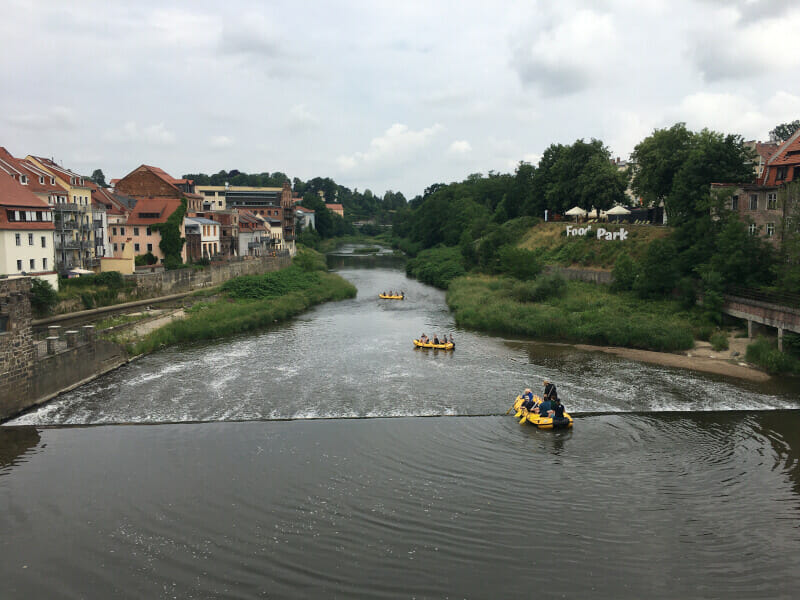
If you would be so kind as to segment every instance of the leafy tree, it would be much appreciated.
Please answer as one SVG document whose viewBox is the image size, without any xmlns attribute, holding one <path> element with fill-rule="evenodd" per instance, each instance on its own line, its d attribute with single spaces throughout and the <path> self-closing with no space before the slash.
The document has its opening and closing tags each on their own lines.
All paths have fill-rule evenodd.
<svg viewBox="0 0 800 600">
<path fill-rule="evenodd" d="M 542 270 L 542 265 L 535 253 L 529 250 L 509 245 L 500 248 L 498 252 L 500 267 L 503 273 L 506 273 L 519 280 L 526 280 L 535 279 Z"/>
<path fill-rule="evenodd" d="M 101 187 L 108 187 L 105 180 L 105 175 L 101 169 L 97 169 L 93 171 L 93 172 L 90 178 L 94 183 Z"/>
<path fill-rule="evenodd" d="M 678 280 L 678 271 L 676 265 L 677 252 L 673 241 L 668 238 L 655 240 L 649 245 L 641 263 L 639 275 L 634 282 L 633 290 L 642 298 L 656 298 L 665 296 L 672 292 Z"/>
<path fill-rule="evenodd" d="M 616 261 L 612 272 L 613 276 L 612 290 L 617 291 L 627 291 L 633 289 L 634 284 L 637 276 L 637 266 L 628 254 L 622 254 Z"/>
<path fill-rule="evenodd" d="M 183 219 L 185 215 L 187 206 L 185 198 L 182 198 L 180 206 L 167 218 L 166 222 L 151 225 L 151 229 L 159 232 L 161 236 L 159 247 L 164 255 L 163 262 L 166 268 L 170 269 L 179 267 L 182 263 L 181 253 L 186 240 L 181 236 Z"/>
<path fill-rule="evenodd" d="M 771 137 L 781 142 L 788 140 L 800 127 L 800 120 L 795 120 L 790 122 L 777 125 L 774 129 L 769 132 Z"/>
<path fill-rule="evenodd" d="M 58 302 L 58 296 L 56 291 L 48 281 L 34 277 L 31 283 L 30 300 L 33 311 L 38 316 L 44 316 L 51 313 Z"/>
<path fill-rule="evenodd" d="M 631 184 L 632 189 L 650 205 L 657 205 L 667 198 L 672 189 L 674 177 L 684 163 L 690 150 L 693 135 L 691 131 L 687 130 L 684 123 L 678 123 L 667 129 L 657 129 L 649 136 L 636 145 L 631 156 L 632 161 L 637 165 Z"/>
<path fill-rule="evenodd" d="M 782 226 L 783 237 L 780 252 L 780 259 L 777 270 L 778 282 L 781 289 L 793 293 L 800 293 L 800 182 L 794 181 L 779 192 L 780 203 L 785 209 L 785 215 Z"/>
<path fill-rule="evenodd" d="M 716 250 L 709 262 L 710 271 L 718 273 L 724 285 L 728 286 L 734 284 L 745 286 L 754 286 L 769 283 L 771 279 L 773 259 L 771 248 L 758 236 L 750 234 L 747 225 L 735 216 L 731 216 L 727 221 L 717 236 L 716 243 Z"/>
</svg>

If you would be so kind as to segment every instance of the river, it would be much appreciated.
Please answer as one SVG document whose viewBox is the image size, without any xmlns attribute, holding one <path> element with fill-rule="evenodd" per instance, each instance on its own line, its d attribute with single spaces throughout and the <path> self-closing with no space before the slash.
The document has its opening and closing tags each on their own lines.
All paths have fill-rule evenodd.
<svg viewBox="0 0 800 600">
<path fill-rule="evenodd" d="M 468 332 L 456 328 L 440 291 L 408 279 L 392 257 L 353 257 L 347 247 L 329 263 L 359 289 L 356 299 L 319 306 L 298 318 L 265 331 L 206 344 L 169 349 L 135 361 L 0 427 L 0 576 L 4 598 L 74 597 L 157 598 L 561 598 L 792 598 L 800 591 L 800 401 L 796 383 L 775 381 L 765 386 L 628 361 L 607 355 Z M 543 378 L 552 379 L 577 423 L 571 432 L 538 431 L 504 415 L 516 392 L 527 386 L 539 389 Z M 422 332 L 455 334 L 455 353 L 414 349 L 411 340 Z M 404 289 L 405 301 L 379 301 L 379 291 Z"/>
</svg>

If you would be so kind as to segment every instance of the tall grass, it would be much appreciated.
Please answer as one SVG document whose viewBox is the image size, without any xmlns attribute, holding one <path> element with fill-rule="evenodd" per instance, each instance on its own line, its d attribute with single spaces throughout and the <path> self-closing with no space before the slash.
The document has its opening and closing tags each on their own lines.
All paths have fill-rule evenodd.
<svg viewBox="0 0 800 600">
<path fill-rule="evenodd" d="M 755 364 L 763 368 L 768 372 L 772 374 L 786 373 L 791 374 L 800 375 L 800 360 L 796 357 L 790 354 L 782 352 L 778 349 L 775 342 L 762 337 L 747 346 L 745 357 L 747 361 Z"/>
<path fill-rule="evenodd" d="M 129 349 L 132 354 L 146 353 L 164 347 L 181 343 L 214 339 L 255 330 L 296 315 L 319 303 L 355 297 L 357 290 L 353 285 L 335 274 L 316 272 L 305 272 L 295 266 L 281 271 L 262 275 L 241 277 L 228 281 L 222 288 L 228 293 L 217 301 L 200 303 L 191 309 L 185 319 L 173 321 L 136 342 Z"/>
<path fill-rule="evenodd" d="M 673 351 L 689 349 L 694 343 L 692 331 L 697 325 L 697 317 L 680 309 L 678 303 L 671 301 L 643 301 L 630 294 L 613 294 L 603 286 L 580 282 L 569 281 L 562 296 L 549 296 L 538 302 L 520 301 L 518 284 L 508 279 L 485 277 L 462 277 L 451 282 L 447 295 L 447 303 L 453 311 L 457 325 L 489 332 L 524 335 L 544 340 L 630 347 L 658 351 Z"/>
</svg>

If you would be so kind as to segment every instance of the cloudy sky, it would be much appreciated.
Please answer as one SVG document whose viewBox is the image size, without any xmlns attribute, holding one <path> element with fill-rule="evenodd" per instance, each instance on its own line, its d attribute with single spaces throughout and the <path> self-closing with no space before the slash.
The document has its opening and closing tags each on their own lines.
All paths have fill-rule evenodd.
<svg viewBox="0 0 800 600">
<path fill-rule="evenodd" d="M 173 175 L 235 169 L 249 172 L 278 171 L 303 179 L 326 175 L 351 188 L 401 191 L 410 199 L 432 183 L 460 180 L 472 172 L 511 172 L 520 159 L 535 163 L 548 144 L 597 137 L 623 159 L 651 130 L 683 121 L 693 130 L 705 127 L 763 140 L 774 125 L 800 116 L 800 0 L 552 0 L 516 2 L 473 0 L 189 1 L 1 0 L 5 17 L 0 22 L 0 142 L 15 156 L 45 155 L 84 175 L 102 167 L 107 179 L 123 176 L 142 163 L 160 166 Z"/>
</svg>

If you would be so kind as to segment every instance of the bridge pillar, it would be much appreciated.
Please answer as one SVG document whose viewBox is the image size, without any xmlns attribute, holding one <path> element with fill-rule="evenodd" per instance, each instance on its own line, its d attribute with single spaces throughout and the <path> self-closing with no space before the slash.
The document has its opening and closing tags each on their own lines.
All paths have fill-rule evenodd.
<svg viewBox="0 0 800 600">
<path fill-rule="evenodd" d="M 783 335 L 784 329 L 780 327 L 778 329 L 778 347 L 779 351 L 783 352 Z"/>
<path fill-rule="evenodd" d="M 748 339 L 752 339 L 753 337 L 753 321 L 749 319 L 747 321 L 747 329 Z"/>
</svg>

